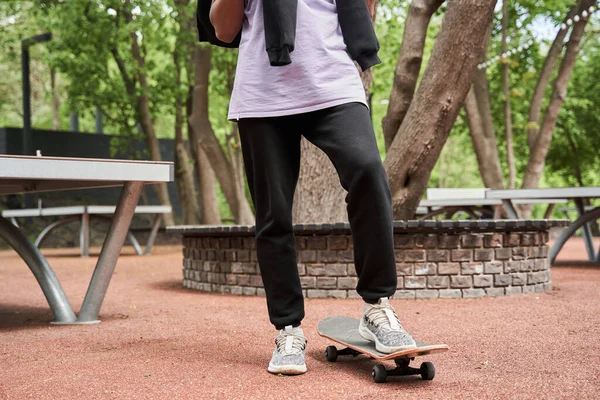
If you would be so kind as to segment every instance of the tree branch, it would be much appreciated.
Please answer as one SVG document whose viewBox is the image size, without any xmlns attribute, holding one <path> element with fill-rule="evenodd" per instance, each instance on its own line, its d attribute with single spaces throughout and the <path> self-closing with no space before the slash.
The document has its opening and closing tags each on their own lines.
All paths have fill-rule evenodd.
<svg viewBox="0 0 600 400">
<path fill-rule="evenodd" d="M 548 52 L 541 71 L 530 103 L 529 116 L 527 127 L 527 141 L 530 151 L 532 151 L 539 132 L 539 122 L 543 100 L 545 96 L 546 89 L 556 65 L 561 52 L 564 46 L 564 41 L 569 30 L 567 29 L 561 29 L 558 32 Z M 571 7 L 563 22 L 572 19 L 578 10 L 578 5 Z"/>
<path fill-rule="evenodd" d="M 394 204 L 394 218 L 408 219 L 413 217 L 430 178 L 431 172 L 462 106 L 471 85 L 478 61 L 483 50 L 485 33 L 492 20 L 496 0 L 453 0 L 449 4 L 430 60 L 424 73 L 420 87 L 390 148 L 384 164 L 387 171 Z"/>
<path fill-rule="evenodd" d="M 554 83 L 554 89 L 539 133 L 536 138 L 534 146 L 531 151 L 522 186 L 524 188 L 536 188 L 539 184 L 544 167 L 546 158 L 552 137 L 554 128 L 563 102 L 566 97 L 568 83 L 580 49 L 580 42 L 587 23 L 590 18 L 585 18 L 574 24 L 571 35 L 566 47 L 566 51 L 556 79 Z M 595 3 L 594 0 L 580 0 L 580 9 L 584 9 Z"/>
<path fill-rule="evenodd" d="M 390 147 L 407 113 L 413 98 L 422 63 L 424 47 L 426 42 L 427 32 L 431 17 L 445 0 L 413 0 L 409 6 L 398 62 L 395 70 L 393 86 L 390 95 L 387 113 L 383 120 L 383 130 L 386 149 Z"/>
</svg>

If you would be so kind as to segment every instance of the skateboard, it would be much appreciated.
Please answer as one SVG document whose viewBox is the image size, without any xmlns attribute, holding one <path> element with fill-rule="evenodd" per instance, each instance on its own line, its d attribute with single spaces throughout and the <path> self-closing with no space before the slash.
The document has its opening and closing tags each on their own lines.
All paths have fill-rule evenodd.
<svg viewBox="0 0 600 400">
<path fill-rule="evenodd" d="M 376 350 L 375 344 L 362 338 L 358 332 L 359 320 L 355 318 L 342 316 L 333 316 L 321 320 L 318 325 L 318 334 L 346 347 L 340 350 L 334 346 L 328 346 L 325 352 L 326 359 L 330 362 L 335 362 L 339 356 L 350 355 L 354 357 L 363 354 L 378 361 L 394 360 L 396 365 L 395 369 L 388 369 L 382 364 L 375 364 L 372 370 L 373 380 L 377 383 L 385 382 L 388 376 L 397 376 L 420 375 L 425 380 L 432 380 L 435 375 L 435 368 L 433 363 L 424 361 L 418 369 L 408 366 L 415 357 L 445 352 L 449 349 L 446 344 L 430 345 L 417 341 L 417 348 L 388 354 L 382 353 Z"/>
</svg>

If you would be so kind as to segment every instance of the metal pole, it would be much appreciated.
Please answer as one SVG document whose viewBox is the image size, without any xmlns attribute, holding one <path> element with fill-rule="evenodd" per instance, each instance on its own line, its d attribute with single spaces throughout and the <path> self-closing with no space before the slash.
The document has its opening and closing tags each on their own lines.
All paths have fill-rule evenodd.
<svg viewBox="0 0 600 400">
<path fill-rule="evenodd" d="M 30 60 L 29 51 L 29 46 L 26 42 L 22 42 L 22 77 L 23 99 L 23 127 L 22 150 L 22 155 L 32 155 L 32 143 L 31 120 L 31 110 L 30 97 L 31 97 L 29 64 Z"/>
<path fill-rule="evenodd" d="M 592 233 L 590 227 L 589 222 L 587 222 L 581 226 L 582 231 L 585 243 L 589 261 L 595 261 L 596 256 Z M 585 213 L 585 207 L 582 198 L 575 198 L 574 201 L 576 205 L 580 219 Z"/>
<path fill-rule="evenodd" d="M 64 217 L 59 220 L 54 222 L 43 229 L 36 239 L 34 244 L 38 249 L 42 247 L 43 242 L 49 233 L 53 230 L 59 227 L 74 221 L 78 221 L 80 217 L 75 215 L 75 216 Z"/>
<path fill-rule="evenodd" d="M 39 284 L 54 315 L 56 323 L 72 323 L 76 321 L 76 317 L 65 293 L 59 282 L 57 277 L 45 258 L 40 252 L 27 238 L 21 231 L 6 219 L 0 217 L 0 236 L 16 251 L 29 267 Z"/>
<path fill-rule="evenodd" d="M 71 112 L 70 115 L 70 131 L 73 132 L 79 132 L 79 123 L 78 114 L 73 112 Z"/>
<path fill-rule="evenodd" d="M 127 182 L 124 186 L 108 233 L 100 255 L 80 312 L 77 320 L 79 323 L 92 322 L 96 322 L 107 290 L 123 245 L 128 232 L 133 215 L 144 185 L 143 182 Z"/>
<path fill-rule="evenodd" d="M 137 255 L 143 255 L 144 251 L 131 230 L 129 230 L 127 234 L 127 238 L 134 249 Z"/>
<path fill-rule="evenodd" d="M 96 105 L 95 112 L 95 132 L 99 134 L 103 134 L 103 115 L 101 109 L 97 106 Z"/>
<path fill-rule="evenodd" d="M 551 203 L 549 204 L 544 216 L 544 219 L 550 219 L 550 218 L 555 207 L 555 203 Z"/>
<path fill-rule="evenodd" d="M 22 75 L 23 97 L 23 142 L 22 155 L 33 155 L 32 145 L 31 122 L 31 107 L 30 100 L 31 96 L 30 77 L 30 70 L 29 66 L 30 62 L 29 47 L 37 43 L 50 41 L 52 38 L 52 33 L 46 33 L 22 40 L 21 44 L 22 50 Z"/>
<path fill-rule="evenodd" d="M 145 255 L 149 255 L 153 246 L 154 243 L 160 227 L 160 223 L 162 218 L 161 214 L 157 214 L 154 219 L 151 231 L 147 241 L 146 248 L 146 249 L 144 253 Z"/>
<path fill-rule="evenodd" d="M 32 135 L 31 126 L 31 99 L 30 72 L 30 60 L 29 47 L 36 43 L 49 41 L 53 38 L 50 32 L 30 38 L 21 41 L 22 53 L 22 74 L 23 100 L 23 122 L 22 155 L 33 155 Z M 32 200 L 31 195 L 25 193 L 24 198 L 25 208 L 31 208 L 32 204 Z"/>
<path fill-rule="evenodd" d="M 519 219 L 518 214 L 511 200 L 509 199 L 502 199 L 502 202 L 505 210 L 507 214 L 510 219 Z"/>
<path fill-rule="evenodd" d="M 556 240 L 549 252 L 549 257 L 551 264 L 554 262 L 558 254 L 564 245 L 570 237 L 574 235 L 577 230 L 581 227 L 587 225 L 590 221 L 594 221 L 600 218 L 600 207 L 598 207 L 590 211 L 589 211 L 582 215 L 566 229 L 564 230 Z M 598 261 L 591 257 L 590 261 Z"/>
<path fill-rule="evenodd" d="M 89 257 L 90 230 L 90 217 L 86 210 L 81 216 L 80 235 L 80 252 L 81 257 Z"/>
</svg>

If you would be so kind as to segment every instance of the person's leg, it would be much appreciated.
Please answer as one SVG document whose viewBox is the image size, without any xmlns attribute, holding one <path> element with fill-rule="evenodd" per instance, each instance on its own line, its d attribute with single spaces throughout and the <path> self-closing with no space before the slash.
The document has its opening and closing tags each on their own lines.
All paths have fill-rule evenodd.
<svg viewBox="0 0 600 400">
<path fill-rule="evenodd" d="M 397 276 L 394 251 L 391 195 L 387 178 L 379 153 L 376 140 L 368 110 L 362 103 L 350 103 L 312 113 L 316 130 L 303 132 L 306 138 L 326 153 L 333 163 L 339 175 L 341 184 L 348 193 L 346 197 L 347 209 L 353 237 L 355 265 L 358 278 L 357 292 L 367 303 L 375 303 L 381 298 L 390 297 L 395 293 L 397 285 Z"/>
<path fill-rule="evenodd" d="M 239 129 L 246 173 L 256 213 L 256 239 L 258 260 L 266 294 L 270 321 L 280 330 L 275 340 L 276 345 L 267 371 L 276 374 L 301 374 L 307 371 L 305 357 L 306 341 L 303 331 L 299 326 L 304 316 L 304 305 L 302 291 L 297 266 L 295 240 L 292 221 L 292 204 L 299 173 L 300 159 L 300 137 L 299 130 L 303 125 L 302 116 L 273 118 L 245 119 L 239 121 Z"/>
<path fill-rule="evenodd" d="M 393 308 L 387 299 L 396 292 L 397 280 L 393 236 L 392 200 L 386 173 L 380 158 L 374 133 L 368 110 L 362 103 L 350 103 L 313 113 L 315 130 L 307 130 L 305 136 L 328 155 L 338 172 L 342 186 L 349 192 L 346 198 L 349 219 L 353 236 L 356 271 L 359 278 L 357 288 L 359 295 L 364 299 L 363 312 L 359 327 L 359 333 L 363 338 L 373 341 L 379 351 L 386 353 L 415 348 L 417 344 L 403 328 Z"/>
<path fill-rule="evenodd" d="M 304 316 L 304 301 L 297 266 L 295 240 L 292 221 L 292 204 L 299 173 L 300 159 L 300 135 L 297 128 L 300 118 L 284 117 L 264 118 L 243 119 L 239 121 L 239 131 L 246 173 L 256 213 L 256 242 L 258 261 L 267 299 L 267 305 L 271 323 L 279 330 L 290 324 L 295 327 L 299 326 Z"/>
</svg>

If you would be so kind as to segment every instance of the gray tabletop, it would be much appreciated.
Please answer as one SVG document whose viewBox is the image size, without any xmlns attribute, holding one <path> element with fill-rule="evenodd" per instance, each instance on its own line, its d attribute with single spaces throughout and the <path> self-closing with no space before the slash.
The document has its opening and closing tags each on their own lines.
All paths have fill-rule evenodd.
<svg viewBox="0 0 600 400">
<path fill-rule="evenodd" d="M 47 191 L 120 186 L 127 182 L 137 182 L 152 183 L 173 181 L 174 175 L 174 167 L 172 163 L 160 162 L 117 160 L 49 157 L 12 156 L 0 155 L 0 195 L 16 194 Z"/>
<path fill-rule="evenodd" d="M 550 199 L 558 199 L 589 198 L 595 198 L 600 197 L 600 187 L 563 187 L 561 188 L 522 189 L 506 190 L 490 190 L 485 192 L 486 198 L 489 199 L 507 200 L 528 199 L 537 199 L 541 198 Z"/>
</svg>

